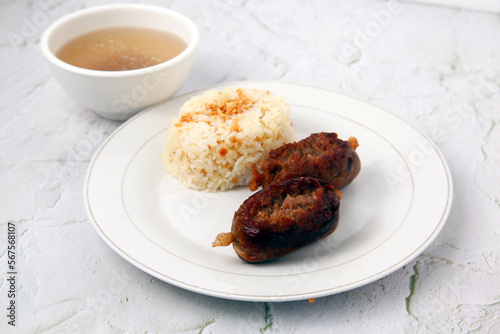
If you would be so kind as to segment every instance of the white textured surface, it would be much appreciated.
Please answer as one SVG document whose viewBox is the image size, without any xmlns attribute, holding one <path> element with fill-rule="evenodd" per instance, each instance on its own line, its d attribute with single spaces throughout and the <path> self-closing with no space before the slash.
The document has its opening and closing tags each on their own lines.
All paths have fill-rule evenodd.
<svg viewBox="0 0 500 334">
<path fill-rule="evenodd" d="M 193 72 L 181 92 L 221 82 L 254 79 L 283 80 L 315 85 L 351 94 L 389 109 L 413 122 L 434 140 L 448 161 L 454 180 L 454 203 L 448 222 L 434 243 L 413 262 L 384 279 L 352 291 L 319 299 L 315 302 L 251 303 L 222 300 L 185 291 L 152 278 L 121 259 L 95 233 L 85 214 L 82 197 L 84 175 L 94 151 L 120 123 L 102 119 L 70 100 L 51 76 L 41 56 L 38 43 L 42 31 L 55 19 L 74 10 L 111 1 L 58 0 L 5 1 L 0 6 L 0 191 L 0 305 L 0 333 L 350 333 L 500 333 L 500 126 L 500 21 L 498 15 L 457 9 L 387 1 L 363 0 L 339 1 L 288 1 L 286 7 L 279 1 L 141 1 L 169 7 L 192 18 L 200 29 L 202 40 Z M 18 270 L 17 327 L 7 326 L 6 237 L 8 221 L 18 224 Z"/>
<path fill-rule="evenodd" d="M 403 0 L 403 1 L 423 3 L 425 4 L 443 6 L 448 6 L 458 8 L 464 8 L 482 11 L 491 12 L 496 12 L 496 13 L 500 12 L 500 1 L 496 0 Z"/>
</svg>

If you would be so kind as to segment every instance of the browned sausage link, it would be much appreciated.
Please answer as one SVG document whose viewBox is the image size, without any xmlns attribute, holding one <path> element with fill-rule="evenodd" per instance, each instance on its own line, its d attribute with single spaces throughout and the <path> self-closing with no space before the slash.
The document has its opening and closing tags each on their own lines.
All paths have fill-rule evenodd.
<svg viewBox="0 0 500 334">
<path fill-rule="evenodd" d="M 309 177 L 289 179 L 272 185 L 254 194 L 243 203 L 234 215 L 230 236 L 226 233 L 220 234 L 213 246 L 226 245 L 221 239 L 227 238 L 232 241 L 235 252 L 244 261 L 254 263 L 268 261 L 288 254 L 330 234 L 335 230 L 338 224 L 341 193 L 325 182 Z"/>
<path fill-rule="evenodd" d="M 267 158 L 257 164 L 253 164 L 253 178 L 249 184 L 250 190 L 255 191 L 261 184 L 264 189 L 272 184 L 291 178 L 309 176 L 325 180 L 334 187 L 340 189 L 348 185 L 359 174 L 361 167 L 360 159 L 355 150 L 359 145 L 357 139 L 352 137 L 347 141 L 339 140 L 336 133 L 325 133 L 324 132 L 314 134 L 298 142 L 286 144 L 276 149 L 272 150 Z"/>
</svg>

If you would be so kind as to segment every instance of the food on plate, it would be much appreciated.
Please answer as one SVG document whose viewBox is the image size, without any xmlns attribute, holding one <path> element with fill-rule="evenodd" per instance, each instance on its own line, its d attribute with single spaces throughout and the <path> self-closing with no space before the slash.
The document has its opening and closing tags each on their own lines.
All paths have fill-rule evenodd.
<svg viewBox="0 0 500 334">
<path fill-rule="evenodd" d="M 336 229 L 339 219 L 339 209 L 342 193 L 324 181 L 309 177 L 299 177 L 285 180 L 271 185 L 254 194 L 245 201 L 235 213 L 232 224 L 231 232 L 219 234 L 213 243 L 212 247 L 232 245 L 236 253 L 244 262 L 255 263 L 262 262 L 282 257 L 311 243 L 329 235 Z"/>
<path fill-rule="evenodd" d="M 221 90 L 210 90 L 190 99 L 181 107 L 178 118 L 174 118 L 169 126 L 167 142 L 162 153 L 162 163 L 168 174 L 182 181 L 187 187 L 198 190 L 223 191 L 239 185 L 247 185 L 252 177 L 252 164 L 257 163 L 273 149 L 295 140 L 295 132 L 290 121 L 289 106 L 282 97 L 277 96 L 266 90 L 232 87 Z"/>
<path fill-rule="evenodd" d="M 355 150 L 358 146 L 357 138 L 351 137 L 346 141 L 339 139 L 336 133 L 328 133 L 322 132 L 313 134 L 306 138 L 297 142 L 286 144 L 271 151 L 267 158 L 253 164 L 253 178 L 250 182 L 249 186 L 252 191 L 257 190 L 260 185 L 265 188 L 273 184 L 287 179 L 304 176 L 309 176 L 324 180 L 329 183 L 334 187 L 340 189 L 348 185 L 359 174 L 361 166 L 360 160 Z"/>
</svg>

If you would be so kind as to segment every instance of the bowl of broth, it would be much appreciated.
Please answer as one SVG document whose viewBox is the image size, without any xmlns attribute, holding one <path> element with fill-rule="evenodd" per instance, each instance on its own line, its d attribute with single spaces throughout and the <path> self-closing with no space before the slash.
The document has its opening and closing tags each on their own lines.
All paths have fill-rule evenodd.
<svg viewBox="0 0 500 334">
<path fill-rule="evenodd" d="M 93 7 L 70 14 L 53 23 L 44 33 L 41 40 L 41 49 L 53 75 L 66 93 L 78 102 L 103 117 L 114 120 L 126 120 L 140 111 L 172 96 L 179 90 L 189 76 L 199 41 L 199 33 L 195 24 L 185 16 L 171 10 L 157 6 L 133 4 L 120 4 Z"/>
</svg>

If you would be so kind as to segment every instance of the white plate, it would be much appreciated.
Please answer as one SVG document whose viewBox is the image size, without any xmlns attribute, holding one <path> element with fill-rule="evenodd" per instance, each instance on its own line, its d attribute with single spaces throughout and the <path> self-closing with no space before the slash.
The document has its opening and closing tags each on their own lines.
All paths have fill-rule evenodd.
<svg viewBox="0 0 500 334">
<path fill-rule="evenodd" d="M 97 152 L 90 165 L 85 185 L 85 197 L 87 212 L 98 233 L 114 250 L 137 267 L 158 278 L 179 287 L 211 296 L 248 301 L 287 301 L 314 298 L 341 292 L 370 283 L 395 271 L 419 255 L 435 238 L 445 223 L 452 203 L 452 180 L 445 161 L 435 145 L 420 131 L 411 124 L 392 113 L 361 100 L 320 88 L 295 84 L 258 81 L 235 83 L 208 88 L 180 96 L 146 110 L 124 124 L 113 133 Z M 339 227 L 331 236 L 278 260 L 256 265 L 240 261 L 231 247 L 212 248 L 211 243 L 219 232 L 229 231 L 234 213 L 251 192 L 245 187 L 218 193 L 207 193 L 188 189 L 165 173 L 161 166 L 160 153 L 165 143 L 169 122 L 186 100 L 208 89 L 226 86 L 250 87 L 270 90 L 275 94 L 285 97 L 291 108 L 292 120 L 299 140 L 315 132 L 337 132 L 342 140 L 354 135 L 361 144 L 357 150 L 362 163 L 361 172 L 351 185 L 343 189 Z"/>
</svg>

